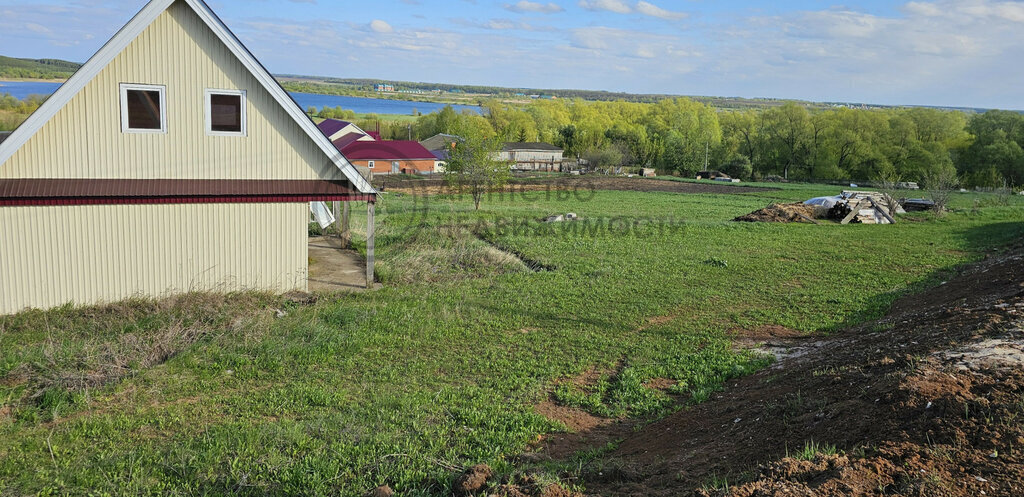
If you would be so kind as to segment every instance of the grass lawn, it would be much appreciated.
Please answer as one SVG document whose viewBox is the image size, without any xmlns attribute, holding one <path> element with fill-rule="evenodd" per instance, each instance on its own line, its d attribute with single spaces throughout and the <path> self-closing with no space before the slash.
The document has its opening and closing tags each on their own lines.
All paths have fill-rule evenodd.
<svg viewBox="0 0 1024 497">
<path fill-rule="evenodd" d="M 549 398 L 607 416 L 655 416 L 681 407 L 643 383 L 658 377 L 674 381 L 671 391 L 694 403 L 705 399 L 728 378 L 749 373 L 768 363 L 764 358 L 731 350 L 729 330 L 775 324 L 809 332 L 826 332 L 882 315 L 897 296 L 938 283 L 953 268 L 1024 235 L 1024 201 L 987 195 L 955 195 L 955 211 L 939 218 L 919 213 L 894 226 L 731 223 L 731 219 L 772 202 L 834 193 L 840 188 L 781 184 L 783 190 L 732 195 L 690 195 L 602 191 L 563 196 L 541 192 L 487 201 L 475 212 L 469 198 L 386 195 L 379 207 L 378 274 L 386 286 L 377 292 L 322 296 L 314 303 L 298 303 L 272 294 L 190 295 L 161 302 L 130 301 L 102 308 L 35 311 L 0 318 L 0 494 L 359 494 L 385 483 L 403 495 L 444 495 L 454 469 L 486 461 L 501 473 L 515 470 L 508 461 L 543 433 L 565 428 L 534 413 L 532 406 Z M 608 373 L 594 385 L 580 386 L 564 381 L 594 368 Z M 544 215 L 577 212 L 583 220 L 558 226 L 537 223 Z M 556 478 L 570 466 L 549 469 Z M 527 264 L 493 247 L 517 253 Z"/>
</svg>

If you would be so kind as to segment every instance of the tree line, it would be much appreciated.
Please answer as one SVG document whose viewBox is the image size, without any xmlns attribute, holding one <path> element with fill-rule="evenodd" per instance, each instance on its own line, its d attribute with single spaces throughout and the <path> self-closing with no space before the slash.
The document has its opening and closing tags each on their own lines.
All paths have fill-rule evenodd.
<svg viewBox="0 0 1024 497">
<path fill-rule="evenodd" d="M 424 139 L 439 133 L 454 134 L 469 133 L 501 141 L 529 142 L 542 141 L 562 147 L 567 157 L 585 159 L 600 167 L 654 167 L 665 173 L 692 175 L 706 167 L 744 179 L 760 179 L 774 176 L 795 180 L 867 181 L 882 177 L 921 182 L 936 176 L 956 176 L 963 186 L 989 188 L 1024 185 L 1024 113 L 994 110 L 979 114 L 924 108 L 872 109 L 835 108 L 813 109 L 794 103 L 765 109 L 723 110 L 684 97 L 648 103 L 571 100 L 538 100 L 526 105 L 511 105 L 495 100 L 484 101 L 482 115 L 472 111 L 456 112 L 450 105 L 438 112 L 420 116 L 411 126 L 406 122 L 381 121 L 371 115 L 356 123 L 365 129 L 376 129 L 378 121 L 383 139 Z M 13 129 L 46 99 L 39 95 L 23 100 L 0 94 L 0 131 Z M 319 116 L 353 120 L 356 113 L 339 108 L 325 108 Z"/>
<path fill-rule="evenodd" d="M 5 131 L 11 131 L 17 128 L 32 113 L 40 107 L 47 97 L 42 95 L 30 95 L 23 100 L 14 97 L 8 93 L 0 93 L 0 132 Z"/>
<path fill-rule="evenodd" d="M 77 63 L 54 59 L 23 59 L 0 56 L 0 78 L 59 79 L 69 78 L 81 65 Z"/>
<path fill-rule="evenodd" d="M 468 128 L 504 141 L 543 141 L 563 147 L 568 158 L 587 158 L 606 166 L 654 167 L 663 172 L 692 175 L 706 167 L 745 179 L 774 176 L 794 180 L 868 181 L 880 177 L 898 177 L 905 181 L 925 181 L 930 176 L 955 174 L 966 187 L 1024 186 L 1024 113 L 995 110 L 976 115 L 928 108 L 858 109 L 841 107 L 819 110 L 792 103 L 767 109 L 721 110 L 683 97 L 650 104 L 625 102 L 589 102 L 581 100 L 545 100 L 518 107 L 493 101 L 484 103 L 485 115 L 468 112 L 458 113 L 450 108 L 420 117 L 412 128 L 419 139 Z M 382 128 L 384 136 L 406 137 L 406 125 Z"/>
</svg>

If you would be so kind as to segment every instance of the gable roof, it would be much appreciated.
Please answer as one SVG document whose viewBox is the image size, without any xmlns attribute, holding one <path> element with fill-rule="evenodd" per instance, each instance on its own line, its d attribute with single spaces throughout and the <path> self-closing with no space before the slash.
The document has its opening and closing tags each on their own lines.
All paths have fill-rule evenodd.
<svg viewBox="0 0 1024 497">
<path fill-rule="evenodd" d="M 341 151 L 348 145 L 354 142 L 359 141 L 367 135 L 363 135 L 357 132 L 350 132 L 339 137 L 332 142 L 337 149 Z"/>
<path fill-rule="evenodd" d="M 452 143 L 457 142 L 463 139 L 455 135 L 444 134 L 438 134 L 424 140 L 419 143 L 429 150 L 433 151 L 438 150 L 445 150 L 450 148 Z"/>
<path fill-rule="evenodd" d="M 416 141 L 355 141 L 344 147 L 342 153 L 351 160 L 436 160 L 434 155 Z"/>
<path fill-rule="evenodd" d="M 204 0 L 151 0 L 70 78 L 0 145 L 0 167 L 112 61 L 118 55 L 164 12 L 177 1 L 186 3 L 261 85 L 337 167 L 341 170 L 354 188 L 362 193 L 376 193 L 371 185 L 339 151 L 306 115 L 294 100 L 208 6 Z"/>
<path fill-rule="evenodd" d="M 329 138 L 334 134 L 343 129 L 353 124 L 347 121 L 332 119 L 326 119 L 317 125 L 317 126 L 323 134 Z"/>
<path fill-rule="evenodd" d="M 539 142 L 508 142 L 503 146 L 503 151 L 519 151 L 517 150 L 564 152 L 562 148 L 550 144 Z"/>
</svg>

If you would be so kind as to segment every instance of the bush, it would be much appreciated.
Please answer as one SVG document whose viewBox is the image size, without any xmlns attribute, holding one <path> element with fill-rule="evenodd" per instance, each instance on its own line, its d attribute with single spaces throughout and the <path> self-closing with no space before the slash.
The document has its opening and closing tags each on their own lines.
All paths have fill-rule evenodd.
<svg viewBox="0 0 1024 497">
<path fill-rule="evenodd" d="M 606 170 L 621 166 L 624 160 L 624 155 L 617 147 L 607 147 L 603 148 L 590 148 L 583 153 L 582 158 L 587 161 L 591 168 L 597 170 Z"/>
<path fill-rule="evenodd" d="M 733 178 L 747 180 L 751 177 L 753 170 L 751 162 L 748 157 L 740 155 L 733 158 L 723 164 L 721 168 L 721 171 Z"/>
</svg>

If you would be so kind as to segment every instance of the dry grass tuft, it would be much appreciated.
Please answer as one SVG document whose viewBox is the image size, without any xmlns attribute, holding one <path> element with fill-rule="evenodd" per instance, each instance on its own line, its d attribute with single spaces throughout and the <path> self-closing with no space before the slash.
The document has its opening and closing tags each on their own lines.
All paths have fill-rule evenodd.
<svg viewBox="0 0 1024 497">
<path fill-rule="evenodd" d="M 22 399 L 37 399 L 50 389 L 57 388 L 67 392 L 78 392 L 99 387 L 163 363 L 196 343 L 230 335 L 234 340 L 256 340 L 268 331 L 276 308 L 280 307 L 280 297 L 257 293 L 214 294 L 210 293 L 189 293 L 160 300 L 130 299 L 106 305 L 81 308 L 63 307 L 48 311 L 34 310 L 11 316 L 0 317 L 0 339 L 13 354 L 0 362 L 0 389 L 11 388 Z"/>
<path fill-rule="evenodd" d="M 389 248 L 386 254 L 387 259 L 377 262 L 377 272 L 382 281 L 400 283 L 444 281 L 514 272 L 525 272 L 530 270 L 517 256 L 498 249 L 481 240 L 464 227 L 455 225 L 443 225 L 435 227 L 425 228 Z"/>
</svg>

